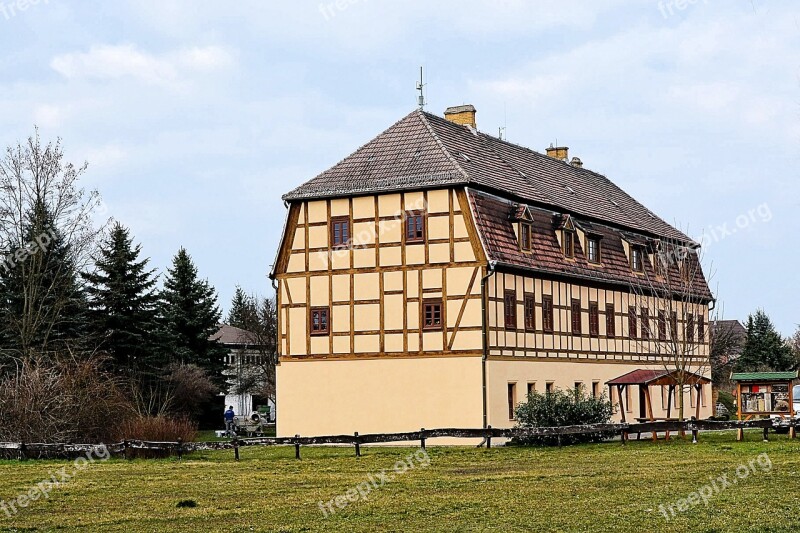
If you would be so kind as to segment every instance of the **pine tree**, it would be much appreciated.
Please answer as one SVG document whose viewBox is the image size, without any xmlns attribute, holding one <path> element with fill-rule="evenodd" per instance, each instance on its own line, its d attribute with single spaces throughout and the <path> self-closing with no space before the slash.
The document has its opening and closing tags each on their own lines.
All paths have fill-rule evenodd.
<svg viewBox="0 0 800 533">
<path fill-rule="evenodd" d="M 747 335 L 742 353 L 736 364 L 737 371 L 756 371 L 761 370 L 782 371 L 793 370 L 796 362 L 792 354 L 791 349 L 777 331 L 769 318 L 764 311 L 759 309 L 755 314 L 748 317 L 747 330 Z"/>
<path fill-rule="evenodd" d="M 230 309 L 226 320 L 226 324 L 242 329 L 247 330 L 252 326 L 253 322 L 258 320 L 258 312 L 257 305 L 254 298 L 247 295 L 241 287 L 237 285 L 232 300 Z"/>
<path fill-rule="evenodd" d="M 0 313 L 2 320 L 2 343 L 4 349 L 21 356 L 27 355 L 34 351 L 45 353 L 54 353 L 79 350 L 85 347 L 87 304 L 75 263 L 72 251 L 63 234 L 55 225 L 55 221 L 43 202 L 38 202 L 27 216 L 20 241 L 9 244 L 0 269 Z"/>
<path fill-rule="evenodd" d="M 149 373 L 162 367 L 158 357 L 156 333 L 157 329 L 156 312 L 158 299 L 154 288 L 156 281 L 155 269 L 147 269 L 149 258 L 139 260 L 141 245 L 134 245 L 128 229 L 116 222 L 106 239 L 100 245 L 98 255 L 95 259 L 96 271 L 82 274 L 88 284 L 87 291 L 90 303 L 90 316 L 93 333 L 97 336 L 100 347 L 112 357 L 116 369 L 130 374 Z"/>
<path fill-rule="evenodd" d="M 206 280 L 198 279 L 197 270 L 185 248 L 181 248 L 173 260 L 172 268 L 168 269 L 168 273 L 161 296 L 161 313 L 164 321 L 167 357 L 173 362 L 183 364 L 194 364 L 208 371 L 209 375 L 220 385 L 224 383 L 222 372 L 224 368 L 224 360 L 227 350 L 217 342 L 209 339 L 217 332 L 221 316 L 215 291 Z"/>
</svg>

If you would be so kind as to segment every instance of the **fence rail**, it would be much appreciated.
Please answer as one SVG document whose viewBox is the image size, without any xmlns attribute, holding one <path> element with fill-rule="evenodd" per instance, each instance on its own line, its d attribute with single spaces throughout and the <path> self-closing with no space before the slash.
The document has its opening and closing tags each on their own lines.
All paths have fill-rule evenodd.
<svg viewBox="0 0 800 533">
<path fill-rule="evenodd" d="M 761 419 L 745 421 L 720 421 L 700 420 L 678 421 L 655 421 L 632 424 L 626 423 L 533 428 L 457 428 L 423 429 L 413 432 L 382 434 L 354 434 L 308 437 L 297 435 L 293 437 L 235 438 L 228 441 L 198 442 L 162 442 L 131 440 L 109 444 L 24 443 L 0 442 L 0 456 L 16 456 L 21 459 L 44 457 L 61 457 L 95 453 L 104 446 L 111 456 L 128 457 L 138 451 L 146 451 L 179 456 L 190 452 L 234 449 L 237 461 L 240 447 L 265 446 L 294 446 L 299 460 L 301 446 L 332 444 L 354 445 L 356 449 L 356 455 L 360 457 L 360 445 L 367 444 L 405 442 L 419 442 L 424 449 L 427 439 L 445 438 L 483 439 L 487 447 L 491 447 L 492 439 L 508 439 L 530 437 L 555 437 L 567 435 L 593 434 L 602 433 L 619 435 L 624 445 L 630 434 L 681 432 L 691 432 L 695 442 L 700 431 L 763 429 L 764 440 L 768 440 L 768 429 L 775 427 L 800 427 L 800 420 Z"/>
</svg>

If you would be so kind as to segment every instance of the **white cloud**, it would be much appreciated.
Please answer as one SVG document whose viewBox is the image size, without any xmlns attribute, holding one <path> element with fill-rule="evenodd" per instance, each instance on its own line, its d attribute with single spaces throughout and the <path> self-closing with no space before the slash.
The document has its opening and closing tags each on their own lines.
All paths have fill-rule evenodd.
<svg viewBox="0 0 800 533">
<path fill-rule="evenodd" d="M 150 84 L 163 85 L 173 85 L 194 72 L 208 72 L 223 69 L 233 64 L 233 57 L 227 50 L 214 46 L 189 48 L 161 55 L 152 54 L 141 50 L 131 43 L 120 45 L 93 45 L 88 52 L 76 52 L 59 55 L 53 58 L 50 64 L 53 69 L 68 79 L 117 80 L 131 78 Z"/>
</svg>

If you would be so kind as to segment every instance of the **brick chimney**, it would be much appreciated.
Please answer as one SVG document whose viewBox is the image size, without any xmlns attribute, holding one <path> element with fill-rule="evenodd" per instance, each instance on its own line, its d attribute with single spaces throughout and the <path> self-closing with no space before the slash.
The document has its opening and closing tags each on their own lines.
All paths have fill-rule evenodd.
<svg viewBox="0 0 800 533">
<path fill-rule="evenodd" d="M 474 106 L 470 105 L 462 105 L 447 108 L 444 113 L 445 118 L 450 121 L 457 124 L 470 126 L 471 128 L 476 129 L 476 110 Z"/>
<path fill-rule="evenodd" d="M 568 147 L 554 147 L 552 143 L 546 150 L 547 156 L 564 161 L 568 161 Z"/>
</svg>

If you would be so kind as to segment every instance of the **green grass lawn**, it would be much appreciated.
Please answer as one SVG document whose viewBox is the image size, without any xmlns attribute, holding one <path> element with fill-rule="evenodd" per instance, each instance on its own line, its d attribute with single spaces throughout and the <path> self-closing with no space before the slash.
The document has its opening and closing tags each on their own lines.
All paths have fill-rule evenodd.
<svg viewBox="0 0 800 533">
<path fill-rule="evenodd" d="M 357 460 L 351 447 L 302 448 L 303 460 L 295 461 L 293 447 L 241 448 L 241 462 L 233 462 L 232 451 L 201 453 L 182 460 L 113 460 L 89 465 L 68 482 L 9 519 L 0 508 L 0 531 L 62 530 L 69 531 L 289 531 L 748 531 L 800 531 L 800 442 L 773 435 L 769 444 L 761 441 L 759 432 L 749 432 L 744 443 L 736 443 L 733 433 L 701 435 L 701 443 L 632 441 L 624 448 L 619 442 L 560 448 L 429 448 L 429 467 L 421 455 L 411 461 L 416 466 L 360 499 L 324 518 L 318 503 L 329 501 L 384 471 L 392 473 L 396 462 L 416 452 L 416 448 L 368 447 Z M 62 461 L 0 462 L 0 500 L 8 501 L 70 462 Z M 659 511 L 701 489 L 710 479 L 725 475 L 732 481 L 739 465 L 746 465 L 766 451 L 773 467 L 767 473 L 755 462 L 756 472 L 711 496 L 707 506 L 701 503 L 667 521 Z M 182 500 L 193 500 L 197 507 L 177 507 Z"/>
</svg>

